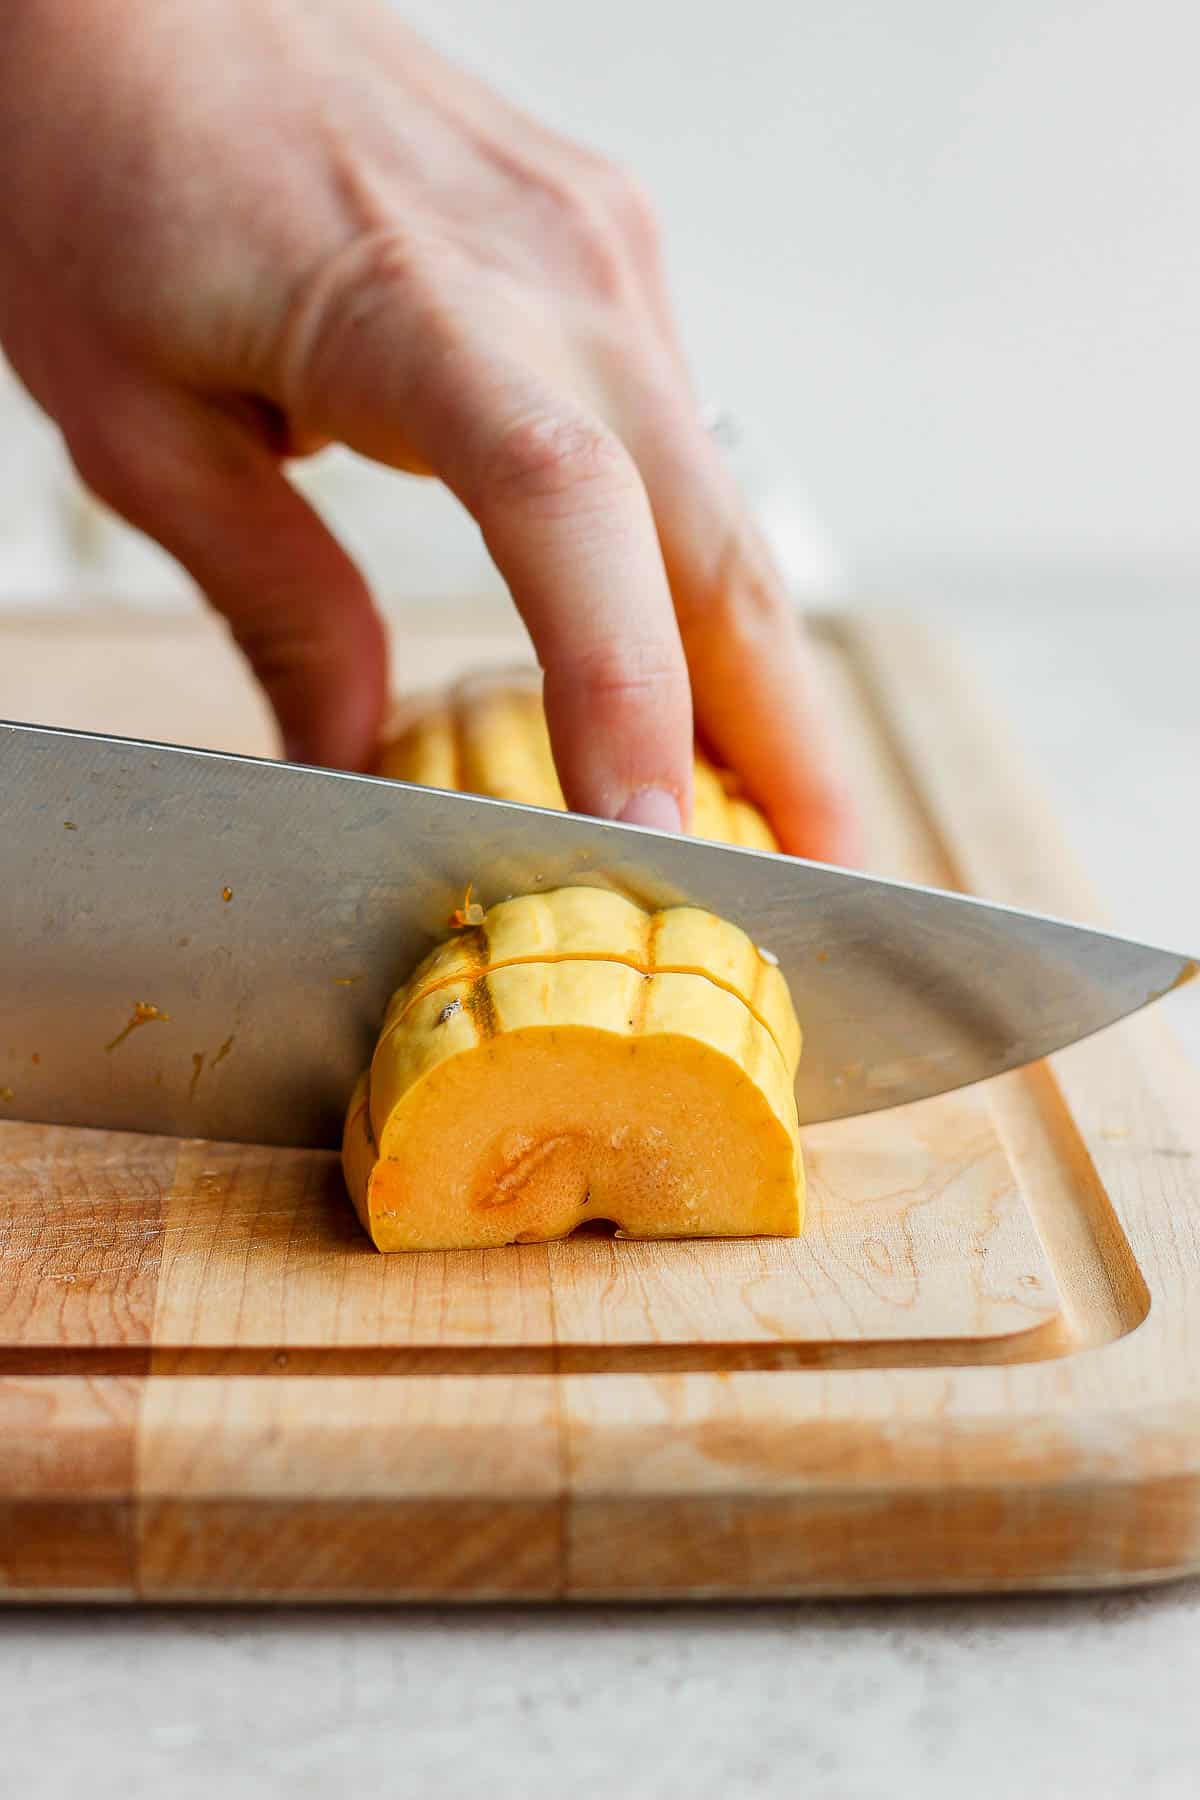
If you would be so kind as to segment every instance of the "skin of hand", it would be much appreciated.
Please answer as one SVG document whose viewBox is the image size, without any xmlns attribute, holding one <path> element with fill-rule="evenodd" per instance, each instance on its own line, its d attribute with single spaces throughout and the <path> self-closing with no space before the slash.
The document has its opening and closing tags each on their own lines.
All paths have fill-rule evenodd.
<svg viewBox="0 0 1200 1800">
<path fill-rule="evenodd" d="M 426 47 L 378 0 L 5 0 L 0 102 L 7 177 L 0 187 L 0 341 L 27 387 L 59 425 L 81 477 L 105 502 L 172 552 L 225 617 L 273 703 L 289 756 L 353 768 L 369 764 L 387 697 L 384 629 L 358 570 L 286 477 L 286 461 L 337 440 L 392 467 L 441 478 L 474 517 L 530 631 L 542 667 L 553 748 L 569 803 L 579 810 L 675 830 L 690 811 L 692 726 L 768 812 L 786 849 L 831 861 L 854 860 L 854 831 L 824 719 L 813 657 L 739 491 L 700 421 L 670 314 L 654 217 L 637 186 L 610 163 L 545 129 Z"/>
</svg>

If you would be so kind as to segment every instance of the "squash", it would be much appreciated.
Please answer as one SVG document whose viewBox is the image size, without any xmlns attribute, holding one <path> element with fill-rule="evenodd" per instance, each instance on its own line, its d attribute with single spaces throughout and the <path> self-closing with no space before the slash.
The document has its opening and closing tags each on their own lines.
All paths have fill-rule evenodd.
<svg viewBox="0 0 1200 1800">
<path fill-rule="evenodd" d="M 793 1083 L 802 1040 L 788 988 L 775 962 L 736 926 L 693 906 L 650 913 L 619 894 L 593 887 L 572 887 L 459 910 L 455 934 L 428 955 L 389 1005 L 370 1068 L 359 1080 L 348 1109 L 342 1150 L 347 1186 L 365 1229 L 381 1251 L 474 1248 L 563 1237 L 589 1219 L 604 1220 L 631 1238 L 797 1234 L 803 1217 L 804 1185 Z M 430 785 L 455 785 L 543 805 L 562 805 L 537 694 L 508 684 L 428 708 L 380 755 L 380 771 Z M 706 764 L 712 786 L 697 786 L 697 825 L 739 832 L 738 842 L 773 842 L 764 821 Z"/>
<path fill-rule="evenodd" d="M 380 1250 L 470 1248 L 564 1236 L 590 1218 L 605 1219 L 632 1237 L 794 1235 L 799 1229 L 804 1188 L 792 1081 L 801 1037 L 782 976 L 734 926 L 692 907 L 649 915 L 623 897 L 593 888 L 570 888 L 500 903 L 475 927 L 434 951 L 393 999 L 368 1073 L 360 1079 L 348 1113 L 343 1150 L 347 1183 L 365 1229 Z"/>
<path fill-rule="evenodd" d="M 381 775 L 422 785 L 464 791 L 556 810 L 566 810 L 555 767 L 537 678 L 511 673 L 470 677 L 441 699 L 417 701 L 406 714 L 397 715 L 376 766 Z M 693 813 L 688 830 L 697 837 L 764 850 L 778 850 L 778 840 L 759 810 L 742 795 L 735 775 L 717 767 L 698 749 L 695 756 Z"/>
</svg>

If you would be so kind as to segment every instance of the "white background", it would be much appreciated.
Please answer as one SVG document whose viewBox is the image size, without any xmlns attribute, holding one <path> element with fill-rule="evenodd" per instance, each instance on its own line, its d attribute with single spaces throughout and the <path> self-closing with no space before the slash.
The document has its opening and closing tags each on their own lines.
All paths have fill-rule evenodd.
<svg viewBox="0 0 1200 1800">
<path fill-rule="evenodd" d="M 403 10 L 566 129 L 597 142 L 636 169 L 660 202 L 690 347 L 705 386 L 762 422 L 804 469 L 817 502 L 841 540 L 876 561 L 903 550 L 1199 550 L 1195 426 L 1200 285 L 1196 190 L 1200 161 L 1200 9 L 1187 0 L 701 0 L 416 0 Z"/>
<path fill-rule="evenodd" d="M 447 48 L 560 126 L 634 167 L 660 203 L 681 317 L 702 390 L 742 418 L 758 476 L 809 494 L 857 588 L 914 592 L 946 581 L 969 598 L 978 568 L 1038 566 L 1085 560 L 1107 580 L 1157 578 L 1194 593 L 1191 559 L 1200 557 L 1195 434 L 1200 277 L 1195 190 L 1200 161 L 1200 9 L 1188 0 L 674 0 L 404 0 L 400 10 Z M 134 553 L 71 499 L 51 433 L 13 423 L 0 398 L 0 594 L 24 598 L 61 592 L 67 574 L 95 590 L 152 598 L 178 586 L 160 559 Z M 484 565 L 474 535 L 427 485 L 333 465 L 306 473 L 383 590 L 410 598 L 481 583 Z M 820 588 L 830 572 L 819 554 L 795 573 Z"/>
</svg>

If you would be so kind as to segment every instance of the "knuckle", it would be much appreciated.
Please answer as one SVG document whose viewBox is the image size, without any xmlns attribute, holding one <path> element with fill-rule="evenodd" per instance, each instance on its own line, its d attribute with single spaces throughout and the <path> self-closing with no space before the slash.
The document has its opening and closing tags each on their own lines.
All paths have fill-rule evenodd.
<svg viewBox="0 0 1200 1800">
<path fill-rule="evenodd" d="M 521 419 L 504 430 L 486 458 L 480 484 L 480 505 L 484 510 L 519 505 L 566 511 L 575 509 L 585 494 L 595 492 L 607 502 L 623 492 L 633 492 L 639 483 L 632 462 L 616 435 L 596 421 L 539 413 Z"/>
<path fill-rule="evenodd" d="M 288 313 L 271 365 L 278 371 L 275 383 L 286 411 L 296 417 L 322 419 L 348 365 L 356 363 L 362 340 L 373 333 L 381 319 L 402 321 L 402 328 L 415 340 L 434 345 L 439 337 L 443 312 L 436 268 L 425 250 L 406 233 L 387 228 L 358 237 L 309 276 Z"/>
<path fill-rule="evenodd" d="M 621 303 L 636 290 L 639 257 L 636 235 L 632 228 L 636 207 L 629 197 L 626 176 L 601 158 L 588 156 L 580 160 L 567 180 L 556 185 L 552 197 L 578 277 L 591 295 L 612 303 Z"/>
<path fill-rule="evenodd" d="M 675 597 L 681 627 L 691 639 L 715 640 L 725 647 L 754 647 L 784 631 L 794 629 L 792 608 L 787 591 L 765 548 L 752 534 L 733 526 L 726 533 L 712 561 L 707 579 L 690 586 Z"/>
<path fill-rule="evenodd" d="M 619 165 L 607 164 L 603 178 L 609 208 L 626 240 L 641 258 L 657 251 L 660 233 L 657 212 L 649 193 L 631 173 Z"/>
<path fill-rule="evenodd" d="M 381 295 L 390 300 L 398 293 L 420 299 L 425 287 L 425 259 L 406 235 L 391 229 L 384 229 L 360 238 L 354 247 L 349 266 L 343 273 L 343 280 L 336 285 L 348 323 L 368 309 Z"/>
<path fill-rule="evenodd" d="M 579 203 L 572 224 L 573 254 L 586 291 L 593 298 L 613 306 L 620 306 L 631 296 L 634 287 L 632 263 L 621 234 L 601 209 L 588 203 Z"/>
<path fill-rule="evenodd" d="M 604 641 L 576 660 L 571 670 L 573 685 L 609 710 L 616 704 L 652 705 L 661 713 L 687 703 L 688 687 L 681 658 L 670 643 L 655 639 L 626 639 Z"/>
</svg>

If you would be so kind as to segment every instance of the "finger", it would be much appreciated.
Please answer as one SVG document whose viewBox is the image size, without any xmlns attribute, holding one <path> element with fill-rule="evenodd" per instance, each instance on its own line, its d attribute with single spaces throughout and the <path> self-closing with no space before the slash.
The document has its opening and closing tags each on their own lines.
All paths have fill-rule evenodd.
<svg viewBox="0 0 1200 1800">
<path fill-rule="evenodd" d="M 784 849 L 800 856 L 853 865 L 861 855 L 858 830 L 840 766 L 834 731 L 823 698 L 816 659 L 766 545 L 715 445 L 685 407 L 656 405 L 650 421 L 630 435 L 650 494 L 691 673 L 697 729 L 768 814 Z"/>
<path fill-rule="evenodd" d="M 687 669 L 648 501 L 635 467 L 618 440 L 592 419 L 542 406 L 522 417 L 502 406 L 480 451 L 480 463 L 460 476 L 493 557 L 510 586 L 545 670 L 545 705 L 552 743 L 568 801 L 583 810 L 676 831 L 691 813 L 693 727 Z"/>
<path fill-rule="evenodd" d="M 474 517 L 527 625 L 544 671 L 546 710 L 555 758 L 568 804 L 580 811 L 673 829 L 690 815 L 693 737 L 687 669 L 650 506 L 637 468 L 618 438 L 583 408 L 510 360 L 481 349 L 441 317 L 412 329 L 412 294 L 385 274 L 357 281 L 310 331 L 310 345 L 289 382 L 288 411 L 377 460 L 399 465 L 416 457 L 448 484 Z"/>
<path fill-rule="evenodd" d="M 272 703 L 288 758 L 339 767 L 366 768 L 373 757 L 386 697 L 386 643 L 383 626 L 359 572 L 310 506 L 288 482 L 274 454 L 246 421 L 215 405 L 187 396 L 164 395 L 130 400 L 128 389 L 113 394 L 102 441 L 88 428 L 66 435 L 83 478 L 117 511 L 174 555 L 225 619 Z"/>
</svg>

